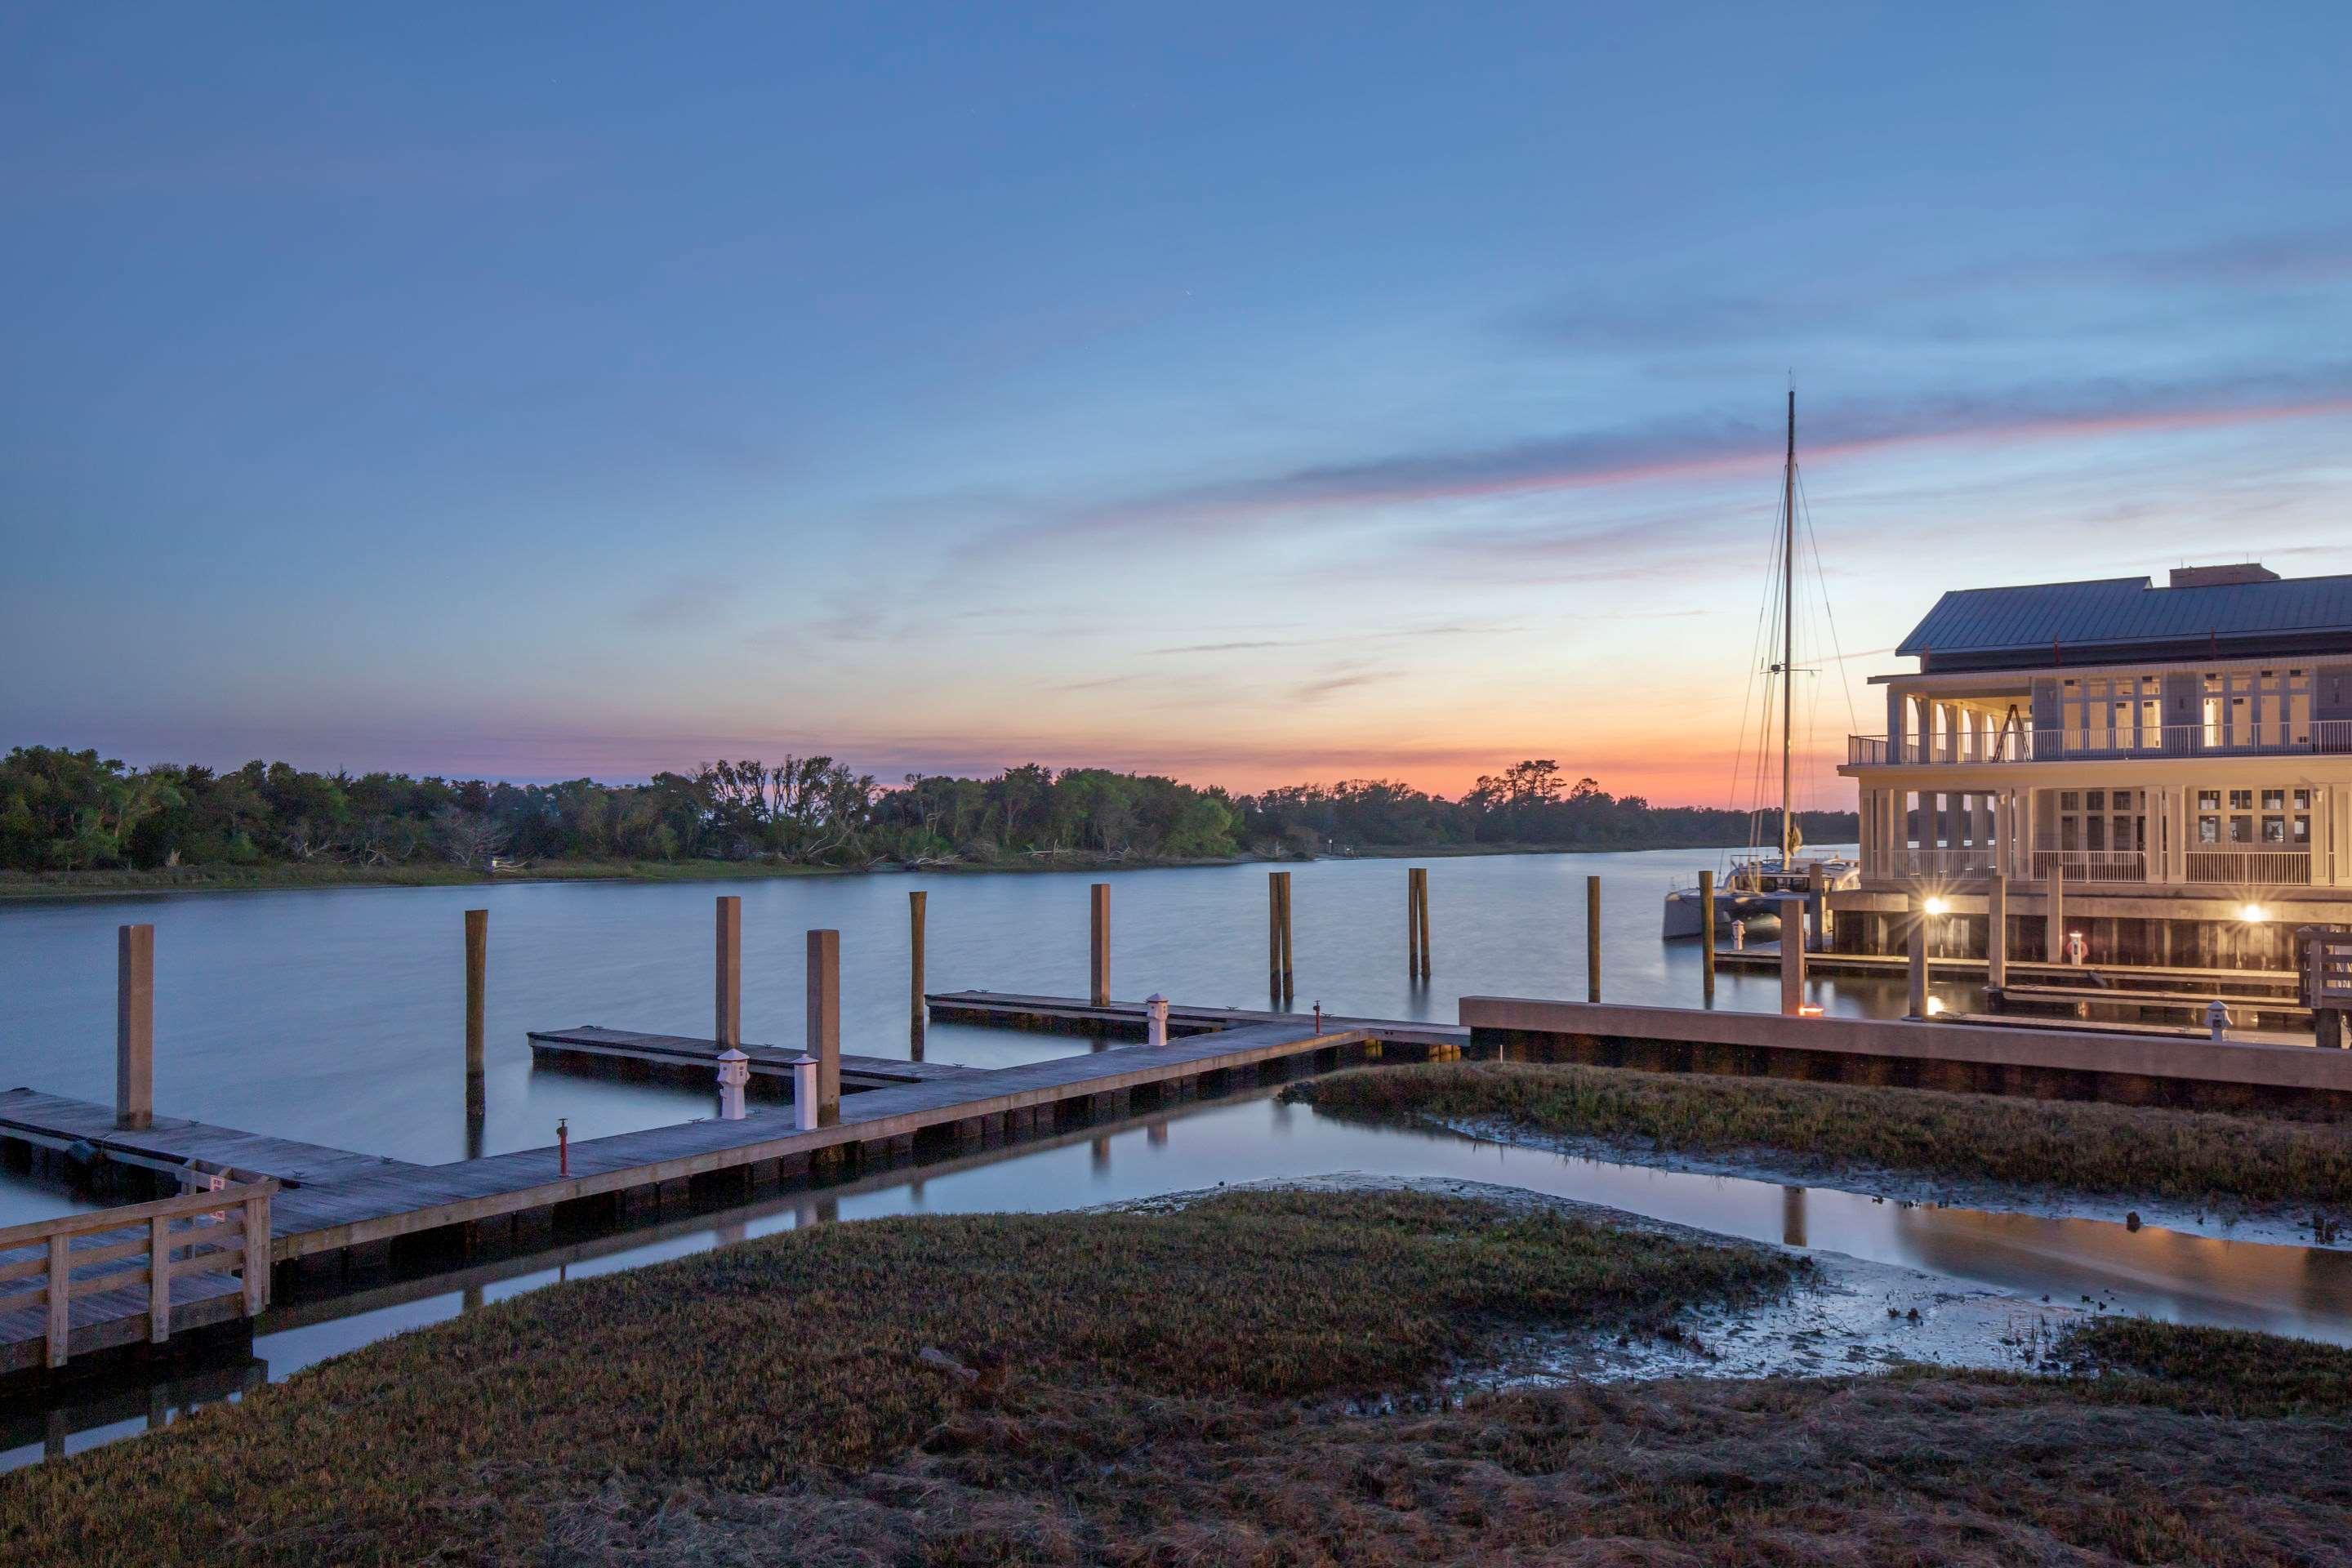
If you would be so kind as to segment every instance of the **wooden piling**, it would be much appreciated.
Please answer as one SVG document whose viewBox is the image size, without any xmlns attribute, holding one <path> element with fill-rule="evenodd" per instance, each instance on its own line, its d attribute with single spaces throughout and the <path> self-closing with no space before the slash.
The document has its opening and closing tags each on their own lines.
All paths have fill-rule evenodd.
<svg viewBox="0 0 2352 1568">
<path fill-rule="evenodd" d="M 837 1124 L 841 1089 L 841 1069 L 839 932 L 835 930 L 809 930 L 806 934 L 806 1035 L 804 1049 L 817 1060 L 816 1106 L 819 1126 Z"/>
<path fill-rule="evenodd" d="M 117 1127 L 127 1130 L 146 1130 L 152 1122 L 153 984 L 153 928 L 152 924 L 125 924 L 118 928 Z"/>
<path fill-rule="evenodd" d="M 1698 892 L 1701 908 L 1702 974 L 1704 1001 L 1711 1005 L 1715 996 L 1717 974 L 1716 935 L 1716 917 L 1714 875 L 1710 869 L 1699 872 Z"/>
<path fill-rule="evenodd" d="M 2008 959 L 2007 905 L 2008 879 L 2005 871 L 1996 870 L 1990 877 L 1987 891 L 1986 983 L 1989 989 L 1996 990 L 2006 985 Z"/>
<path fill-rule="evenodd" d="M 1598 1003 L 1601 998 L 1601 879 L 1596 874 L 1586 879 L 1586 905 L 1588 981 L 1588 1002 Z"/>
<path fill-rule="evenodd" d="M 2047 871 L 2047 893 L 2045 924 L 2045 952 L 2042 960 L 2048 963 L 2062 963 L 2066 961 L 2064 919 L 2064 879 L 2063 859 L 2053 855 Z"/>
<path fill-rule="evenodd" d="M 1418 969 L 1420 977 L 1426 981 L 1432 973 L 1432 931 L 1429 874 L 1426 867 L 1419 869 L 1417 889 L 1419 948 Z"/>
<path fill-rule="evenodd" d="M 1780 1011 L 1783 1016 L 1797 1017 L 1802 1015 L 1806 966 L 1805 920 L 1806 895 L 1786 894 L 1780 899 Z"/>
<path fill-rule="evenodd" d="M 1093 1006 L 1107 1006 L 1110 1002 L 1109 884 L 1098 882 L 1091 885 L 1090 996 Z"/>
<path fill-rule="evenodd" d="M 910 925 L 910 1015 L 919 1026 L 924 1021 L 927 1012 L 927 988 L 925 976 L 927 893 L 921 889 L 908 892 Z"/>
<path fill-rule="evenodd" d="M 1294 993 L 1293 954 L 1290 894 L 1291 874 L 1286 871 L 1269 872 L 1269 992 L 1281 1001 L 1287 1001 Z"/>
<path fill-rule="evenodd" d="M 1421 898 L 1423 871 L 1418 868 L 1408 868 L 1406 896 L 1406 953 L 1408 976 L 1415 973 L 1419 968 L 1422 947 L 1421 937 Z"/>
<path fill-rule="evenodd" d="M 1827 900 L 1827 874 L 1824 867 L 1816 861 L 1809 869 L 1807 905 L 1810 921 L 1805 944 L 1809 951 L 1826 951 L 1829 946 L 1830 914 Z"/>
<path fill-rule="evenodd" d="M 463 915 L 466 978 L 465 1037 L 466 1104 L 469 1119 L 480 1118 L 486 1111 L 485 1059 L 488 910 L 467 910 Z"/>
<path fill-rule="evenodd" d="M 740 1045 L 741 900 L 737 896 L 719 896 L 716 902 L 715 1039 L 721 1049 Z"/>
<path fill-rule="evenodd" d="M 1928 920 L 1924 894 L 1914 891 L 1907 900 L 1907 935 L 1908 977 L 1907 1016 L 1925 1019 L 1929 1013 Z"/>
</svg>

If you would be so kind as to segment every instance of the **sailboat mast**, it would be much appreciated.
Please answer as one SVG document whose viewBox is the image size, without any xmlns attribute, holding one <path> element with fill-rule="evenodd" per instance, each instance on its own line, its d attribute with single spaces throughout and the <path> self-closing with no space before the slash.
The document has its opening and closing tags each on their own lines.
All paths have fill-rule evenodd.
<svg viewBox="0 0 2352 1568">
<path fill-rule="evenodd" d="M 1790 869 L 1794 850 L 1792 804 L 1793 626 L 1793 505 L 1796 397 L 1792 384 L 1788 392 L 1787 442 L 1784 473 L 1783 522 L 1783 623 L 1780 658 L 1782 736 L 1780 857 L 1783 872 Z"/>
</svg>

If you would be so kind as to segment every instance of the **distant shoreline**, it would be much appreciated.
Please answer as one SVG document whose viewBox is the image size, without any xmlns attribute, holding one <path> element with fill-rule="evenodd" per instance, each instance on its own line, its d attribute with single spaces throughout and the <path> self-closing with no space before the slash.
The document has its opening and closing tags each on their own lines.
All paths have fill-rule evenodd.
<svg viewBox="0 0 2352 1568">
<path fill-rule="evenodd" d="M 1244 855 L 1208 858 L 1169 858 L 1069 855 L 1008 858 L 987 861 L 887 862 L 860 867 L 812 866 L 764 860 L 613 861 L 544 861 L 512 871 L 492 873 L 452 866 L 360 867 L 337 864 L 189 867 L 61 872 L 0 872 L 0 903 L 175 892 L 308 890 L 324 889 L 465 887 L 572 881 L 687 882 L 864 875 L 1037 873 L 1212 868 L 1249 864 L 1294 865 L 1315 860 L 1444 858 L 1501 856 L 1633 853 L 1669 849 L 1737 851 L 1746 846 L 1664 841 L 1605 846 L 1487 844 L 1377 847 L 1311 857 Z"/>
</svg>

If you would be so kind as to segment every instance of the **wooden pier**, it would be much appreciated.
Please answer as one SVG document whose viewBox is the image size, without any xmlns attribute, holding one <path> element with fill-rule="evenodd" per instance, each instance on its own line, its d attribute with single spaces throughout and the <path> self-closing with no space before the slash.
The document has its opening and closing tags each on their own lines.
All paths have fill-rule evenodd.
<svg viewBox="0 0 2352 1568">
<path fill-rule="evenodd" d="M 1114 1034 L 1140 1037 L 1145 1030 L 1145 1006 L 1140 1003 L 1090 1004 L 1073 998 L 975 991 L 933 994 L 926 999 L 932 1020 L 1058 1033 Z M 1360 1030 L 1374 1042 L 1434 1048 L 1462 1046 L 1469 1041 L 1469 1029 L 1460 1026 L 1323 1015 L 1322 1026 Z M 1171 1037 L 1311 1019 L 1312 1014 L 1170 1004 L 1169 1026 Z"/>
<path fill-rule="evenodd" d="M 845 1078 L 862 1075 L 875 1085 L 842 1100 L 836 1122 L 802 1131 L 788 1110 L 756 1106 L 740 1120 L 708 1119 L 487 1158 L 428 1166 L 157 1114 L 144 1128 L 121 1128 L 115 1108 L 21 1089 L 0 1093 L 0 1143 L 95 1155 L 161 1171 L 277 1184 L 268 1206 L 269 1257 L 274 1267 L 383 1263 L 394 1244 L 420 1237 L 461 1255 L 509 1245 L 567 1211 L 620 1216 L 715 1182 L 727 1193 L 912 1158 L 921 1144 L 946 1152 L 1038 1136 L 1202 1093 L 1223 1093 L 1297 1068 L 1323 1068 L 1395 1047 L 1408 1058 L 1456 1054 L 1467 1031 L 1438 1026 L 1245 1014 L 1236 1010 L 1181 1008 L 1185 1031 L 1162 1047 L 1127 1043 L 1045 1061 L 990 1069 L 863 1058 L 844 1058 Z M 962 994 L 937 999 L 943 1016 L 1060 1016 L 1071 1026 L 1141 1029 L 1142 1005 Z M 608 1049 L 634 1062 L 715 1063 L 718 1042 L 604 1030 L 544 1031 L 533 1043 L 591 1055 Z M 99 1323 L 109 1304 L 93 1295 L 73 1349 L 131 1342 L 141 1337 L 144 1302 L 112 1301 L 111 1329 Z M 46 1322 L 0 1315 L 0 1370 L 44 1363 Z M 782 1071 L 802 1053 L 751 1047 Z M 200 1286 L 189 1276 L 187 1312 L 199 1311 Z M 218 1194 L 165 1202 L 202 1204 Z"/>
</svg>

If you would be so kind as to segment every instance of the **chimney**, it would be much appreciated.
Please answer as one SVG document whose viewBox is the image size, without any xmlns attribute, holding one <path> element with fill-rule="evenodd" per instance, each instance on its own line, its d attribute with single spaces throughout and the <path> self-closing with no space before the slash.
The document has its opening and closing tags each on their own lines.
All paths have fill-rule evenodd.
<svg viewBox="0 0 2352 1568">
<path fill-rule="evenodd" d="M 2279 574 L 2257 563 L 2240 563 L 2174 568 L 2170 573 L 2168 585 L 2173 588 L 2190 588 L 2263 583 L 2281 581 Z"/>
</svg>

